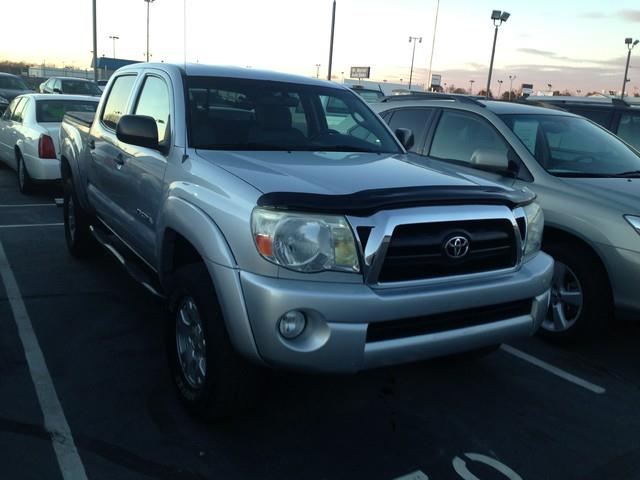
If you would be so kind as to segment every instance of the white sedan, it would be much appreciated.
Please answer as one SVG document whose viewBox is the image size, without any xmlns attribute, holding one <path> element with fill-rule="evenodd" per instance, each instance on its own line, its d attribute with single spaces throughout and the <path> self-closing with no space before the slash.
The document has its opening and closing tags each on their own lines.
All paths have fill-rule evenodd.
<svg viewBox="0 0 640 480">
<path fill-rule="evenodd" d="M 67 95 L 25 94 L 15 98 L 0 118 L 0 160 L 17 171 L 19 188 L 22 193 L 28 193 L 36 182 L 60 180 L 59 148 L 58 140 L 60 124 L 65 113 L 73 111 L 88 112 L 95 112 L 100 98 L 87 96 Z"/>
</svg>

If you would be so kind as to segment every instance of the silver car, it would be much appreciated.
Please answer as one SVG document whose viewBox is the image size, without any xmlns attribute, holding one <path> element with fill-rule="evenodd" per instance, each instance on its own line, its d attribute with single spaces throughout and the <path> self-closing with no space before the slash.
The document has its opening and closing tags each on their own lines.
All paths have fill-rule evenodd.
<svg viewBox="0 0 640 480">
<path fill-rule="evenodd" d="M 400 97 L 374 107 L 393 129 L 408 129 L 413 132 L 408 139 L 411 151 L 419 155 L 423 164 L 439 168 L 448 163 L 451 171 L 463 174 L 484 172 L 485 176 L 506 185 L 529 188 L 538 194 L 538 200 L 545 213 L 545 235 L 543 249 L 556 258 L 552 303 L 541 331 L 547 337 L 558 340 L 572 340 L 586 336 L 594 336 L 603 331 L 615 308 L 621 314 L 636 316 L 640 310 L 640 236 L 640 158 L 638 152 L 595 123 L 570 113 L 520 104 L 492 101 L 479 101 L 463 96 L 441 95 L 429 97 Z M 406 137 L 407 131 L 399 132 Z"/>
</svg>

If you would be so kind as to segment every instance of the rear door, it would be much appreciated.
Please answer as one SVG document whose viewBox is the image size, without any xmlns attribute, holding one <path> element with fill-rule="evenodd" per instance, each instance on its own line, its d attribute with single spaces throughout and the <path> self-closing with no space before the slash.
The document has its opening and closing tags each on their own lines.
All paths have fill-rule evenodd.
<svg viewBox="0 0 640 480">
<path fill-rule="evenodd" d="M 132 105 L 132 114 L 152 117 L 156 122 L 160 144 L 160 150 L 121 144 L 126 160 L 121 170 L 122 194 L 120 207 L 132 221 L 130 228 L 126 231 L 126 239 L 136 252 L 151 264 L 155 264 L 156 246 L 155 227 L 164 187 L 164 178 L 167 162 L 172 146 L 172 104 L 173 94 L 170 80 L 162 72 L 147 72 L 142 79 Z"/>
<path fill-rule="evenodd" d="M 116 136 L 116 127 L 121 116 L 129 112 L 134 86 L 138 79 L 138 74 L 134 72 L 127 72 L 115 78 L 107 94 L 107 99 L 99 113 L 99 121 L 92 126 L 88 140 L 89 144 L 90 157 L 89 161 L 87 194 L 91 203 L 104 223 L 117 234 L 122 237 L 134 223 L 134 218 L 121 208 L 127 194 L 125 173 L 123 169 L 129 155 L 123 148 Z"/>
</svg>

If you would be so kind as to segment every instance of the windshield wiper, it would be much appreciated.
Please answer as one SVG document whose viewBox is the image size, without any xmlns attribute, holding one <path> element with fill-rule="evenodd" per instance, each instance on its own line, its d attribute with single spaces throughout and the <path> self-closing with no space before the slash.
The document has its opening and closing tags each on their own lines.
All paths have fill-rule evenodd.
<svg viewBox="0 0 640 480">
<path fill-rule="evenodd" d="M 316 146 L 310 147 L 313 151 L 324 152 L 326 151 L 331 152 L 346 152 L 369 153 L 382 153 L 379 151 L 362 147 L 358 147 L 346 145 L 333 145 L 329 146 Z"/>
<path fill-rule="evenodd" d="M 548 171 L 553 175 L 558 177 L 577 178 L 614 178 L 618 177 L 618 175 L 606 173 L 601 173 L 579 172 L 558 172 Z"/>
<path fill-rule="evenodd" d="M 196 148 L 207 150 L 249 151 L 288 151 L 297 150 L 299 147 L 284 146 L 280 146 L 269 144 L 245 143 L 247 144 L 213 144 L 197 145 Z"/>
<path fill-rule="evenodd" d="M 634 171 L 630 171 L 617 174 L 615 174 L 616 177 L 627 178 L 640 178 L 640 170 L 636 170 Z"/>
</svg>

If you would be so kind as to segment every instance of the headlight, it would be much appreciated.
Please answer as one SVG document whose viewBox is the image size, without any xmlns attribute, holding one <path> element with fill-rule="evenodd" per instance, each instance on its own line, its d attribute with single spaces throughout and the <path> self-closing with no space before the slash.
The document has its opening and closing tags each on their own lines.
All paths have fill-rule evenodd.
<svg viewBox="0 0 640 480">
<path fill-rule="evenodd" d="M 624 217 L 639 234 L 640 234 L 640 216 L 626 215 Z"/>
<path fill-rule="evenodd" d="M 257 208 L 252 213 L 252 232 L 257 250 L 267 260 L 283 267 L 302 272 L 319 272 L 327 270 L 350 272 L 359 272 L 359 262 L 353 234 L 349 225 L 344 217 L 282 212 Z"/>
<path fill-rule="evenodd" d="M 537 203 L 533 202 L 523 207 L 527 224 L 527 230 L 524 253 L 524 260 L 525 262 L 541 249 L 542 238 L 544 227 L 544 218 L 543 211 Z"/>
</svg>

